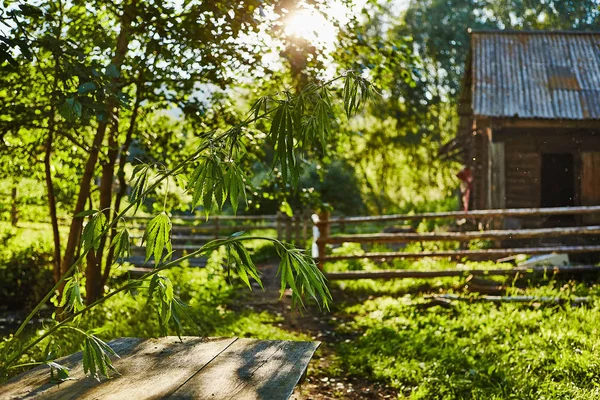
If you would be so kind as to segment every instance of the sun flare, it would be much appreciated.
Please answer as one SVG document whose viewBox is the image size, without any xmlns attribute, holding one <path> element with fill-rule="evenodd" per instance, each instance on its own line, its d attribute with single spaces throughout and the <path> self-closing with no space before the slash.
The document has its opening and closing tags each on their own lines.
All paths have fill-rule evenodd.
<svg viewBox="0 0 600 400">
<path fill-rule="evenodd" d="M 302 38 L 314 44 L 321 43 L 327 46 L 335 40 L 336 30 L 332 22 L 327 19 L 319 12 L 313 9 L 301 8 L 289 14 L 285 20 L 285 32 L 287 36 Z"/>
</svg>

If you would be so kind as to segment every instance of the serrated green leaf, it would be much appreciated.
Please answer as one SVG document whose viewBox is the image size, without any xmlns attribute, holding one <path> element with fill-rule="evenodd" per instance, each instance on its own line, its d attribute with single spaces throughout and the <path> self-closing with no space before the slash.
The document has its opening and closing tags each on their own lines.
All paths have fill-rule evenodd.
<svg viewBox="0 0 600 400">
<path fill-rule="evenodd" d="M 149 166 L 145 164 L 138 164 L 134 169 L 132 175 L 132 179 L 133 183 L 132 188 L 130 195 L 130 202 L 135 203 L 136 205 L 134 212 L 135 214 L 143 201 L 144 201 L 145 197 L 144 193 L 147 187 L 149 178 Z"/>
<path fill-rule="evenodd" d="M 125 258 L 129 257 L 131 253 L 130 248 L 130 238 L 127 229 L 123 229 L 116 234 L 113 239 L 111 243 L 111 247 L 114 246 L 114 254 L 115 260 L 121 258 Z"/>
<path fill-rule="evenodd" d="M 264 290 L 261 279 L 260 279 L 258 270 L 252 260 L 247 250 L 241 243 L 237 242 L 232 243 L 233 248 L 237 254 L 237 258 L 240 260 L 241 264 L 239 268 L 238 267 L 238 272 L 245 283 L 251 290 L 251 286 L 249 280 L 246 274 L 253 278 Z"/>
<path fill-rule="evenodd" d="M 85 226 L 82 235 L 82 246 L 85 251 L 88 251 L 92 249 L 98 250 L 100 243 L 101 236 L 103 235 L 105 227 L 107 222 L 106 217 L 103 212 L 96 212 L 92 217 Z"/>
<path fill-rule="evenodd" d="M 69 378 L 69 368 L 66 367 L 54 361 L 49 361 L 45 363 L 50 367 L 51 371 L 51 375 L 54 379 L 52 380 L 55 380 L 59 382 L 63 382 Z M 54 373 L 56 373 L 56 378 L 54 378 Z"/>
<path fill-rule="evenodd" d="M 163 253 L 166 247 L 167 253 L 172 252 L 171 239 L 171 223 L 170 219 L 166 213 L 162 212 L 155 217 L 148 223 L 143 240 L 146 244 L 146 263 L 154 255 L 155 265 L 157 267 L 162 260 Z"/>
<path fill-rule="evenodd" d="M 97 212 L 98 214 L 98 210 L 86 210 L 79 213 L 75 214 L 75 217 L 84 217 L 96 214 Z"/>
</svg>

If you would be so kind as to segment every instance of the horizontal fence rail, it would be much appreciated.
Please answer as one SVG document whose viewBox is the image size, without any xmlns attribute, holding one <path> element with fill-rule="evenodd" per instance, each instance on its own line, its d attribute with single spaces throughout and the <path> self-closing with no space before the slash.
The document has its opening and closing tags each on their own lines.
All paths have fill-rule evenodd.
<svg viewBox="0 0 600 400">
<path fill-rule="evenodd" d="M 323 262 L 359 259 L 383 260 L 398 258 L 412 259 L 441 257 L 454 259 L 467 258 L 479 260 L 492 260 L 522 254 L 538 255 L 556 253 L 585 253 L 600 252 L 600 248 L 594 240 L 600 239 L 600 225 L 511 229 L 427 232 L 413 232 L 411 227 L 391 228 L 401 231 L 392 233 L 387 232 L 363 234 L 331 234 L 332 226 L 339 226 L 343 230 L 347 224 L 356 224 L 360 230 L 361 225 L 401 221 L 418 221 L 436 219 L 477 219 L 513 217 L 530 217 L 568 215 L 600 215 L 600 206 L 476 210 L 467 212 L 457 211 L 430 213 L 374 216 L 340 217 L 329 218 L 328 214 L 313 215 L 313 221 L 315 226 L 313 250 L 313 257 L 319 260 L 321 268 Z M 327 245 L 339 245 L 345 243 L 378 244 L 437 242 L 449 242 L 466 243 L 475 240 L 490 240 L 495 248 L 476 250 L 465 249 L 463 245 L 457 250 L 419 251 L 402 251 L 341 255 L 330 255 L 326 253 Z M 526 247 L 518 241 L 537 240 L 535 245 Z M 566 243 L 561 243 L 560 238 L 576 237 Z M 517 245 L 508 246 L 506 241 L 517 241 Z M 549 243 L 544 243 L 544 239 L 554 239 Z"/>
<path fill-rule="evenodd" d="M 451 269 L 431 271 L 397 270 L 358 271 L 333 272 L 324 274 L 328 280 L 347 280 L 370 279 L 409 278 L 423 279 L 445 277 L 463 277 L 471 275 L 480 276 L 512 276 L 528 274 L 544 274 L 548 275 L 592 273 L 596 273 L 600 272 L 600 266 L 584 265 L 582 266 L 552 266 L 530 267 L 517 267 L 509 269 Z"/>
<path fill-rule="evenodd" d="M 423 258 L 452 258 L 457 259 L 467 257 L 477 258 L 479 260 L 492 260 L 497 258 L 520 254 L 526 254 L 535 255 L 557 253 L 579 253 L 600 252 L 600 245 L 592 245 L 590 246 L 563 246 L 541 247 L 514 248 L 500 249 L 466 250 L 431 251 L 411 252 L 368 253 L 360 255 L 328 256 L 321 259 L 324 261 L 333 261 L 357 259 L 363 259 L 382 260 L 400 258 L 410 258 L 414 259 Z"/>
<path fill-rule="evenodd" d="M 443 219 L 447 218 L 458 219 L 477 219 L 495 217 L 529 217 L 542 216 L 565 215 L 580 215 L 600 213 L 600 206 L 580 206 L 578 207 L 529 208 L 507 209 L 473 210 L 468 212 L 460 211 L 412 214 L 402 214 L 375 216 L 335 217 L 329 219 L 329 224 L 355 224 L 369 222 L 413 221 L 414 220 Z"/>
<path fill-rule="evenodd" d="M 360 243 L 399 243 L 419 241 L 469 241 L 477 239 L 522 239 L 552 237 L 558 237 L 578 235 L 596 235 L 600 234 L 600 226 L 586 226 L 584 227 L 548 228 L 533 229 L 511 230 L 472 231 L 462 232 L 439 232 L 407 233 L 389 234 L 385 233 L 377 234 L 341 235 L 324 238 L 323 242 L 330 244 L 339 244 L 347 242 Z"/>
</svg>

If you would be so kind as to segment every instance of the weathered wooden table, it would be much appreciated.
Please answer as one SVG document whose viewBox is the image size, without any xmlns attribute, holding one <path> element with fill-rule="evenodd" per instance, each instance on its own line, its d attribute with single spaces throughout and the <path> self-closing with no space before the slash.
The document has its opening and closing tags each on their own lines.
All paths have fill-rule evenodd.
<svg viewBox="0 0 600 400">
<path fill-rule="evenodd" d="M 0 399 L 124 399 L 128 400 L 149 399 L 288 399 L 305 373 L 308 364 L 318 346 L 319 342 L 267 341 L 239 338 L 217 338 L 211 339 L 192 337 L 168 337 L 157 339 L 121 338 L 109 343 L 121 358 L 114 360 L 114 365 L 121 375 L 99 380 L 84 376 L 81 351 L 58 361 L 70 369 L 70 379 L 59 384 L 51 383 L 48 367 L 38 367 L 19 375 L 0 387 Z"/>
</svg>

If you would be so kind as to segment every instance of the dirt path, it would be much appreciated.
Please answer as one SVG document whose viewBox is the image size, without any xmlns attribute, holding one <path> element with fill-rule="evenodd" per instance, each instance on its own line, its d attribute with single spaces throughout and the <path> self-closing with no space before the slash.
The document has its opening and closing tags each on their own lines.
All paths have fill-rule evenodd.
<svg viewBox="0 0 600 400">
<path fill-rule="evenodd" d="M 329 399 L 376 399 L 397 398 L 397 391 L 377 382 L 372 382 L 364 378 L 348 376 L 336 358 L 336 347 L 339 343 L 352 340 L 351 337 L 340 335 L 336 330 L 337 324 L 344 318 L 349 318 L 336 311 L 334 304 L 331 312 L 324 312 L 316 308 L 310 308 L 302 312 L 292 309 L 290 296 L 285 296 L 279 301 L 279 279 L 276 275 L 277 269 L 277 264 L 269 264 L 258 267 L 261 271 L 265 290 L 254 290 L 239 307 L 248 307 L 258 312 L 266 311 L 283 318 L 280 328 L 290 331 L 304 334 L 322 343 L 310 364 L 306 379 L 301 385 L 294 398 L 322 400 Z M 338 297 L 334 292 L 334 298 Z"/>
</svg>

